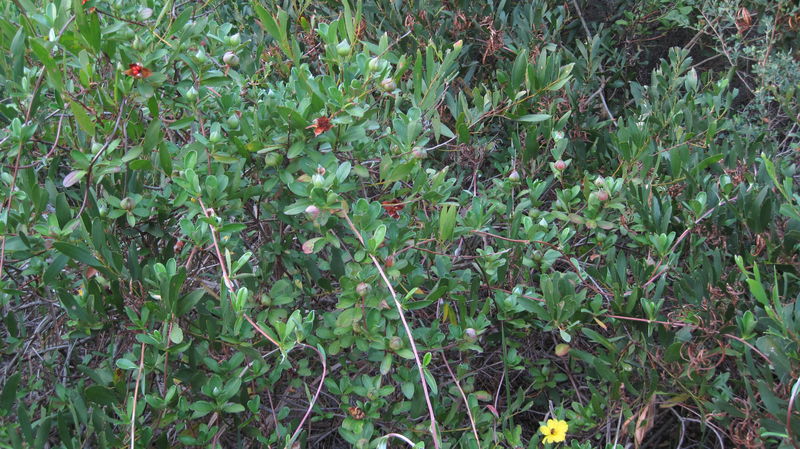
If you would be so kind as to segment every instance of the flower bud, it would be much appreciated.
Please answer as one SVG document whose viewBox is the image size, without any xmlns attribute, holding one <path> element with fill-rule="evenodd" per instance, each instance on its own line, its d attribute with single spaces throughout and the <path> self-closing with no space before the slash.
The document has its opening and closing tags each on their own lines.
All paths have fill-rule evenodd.
<svg viewBox="0 0 800 449">
<path fill-rule="evenodd" d="M 391 78 L 387 78 L 383 80 L 382 80 L 380 84 L 381 89 L 386 92 L 392 92 L 397 89 L 397 85 L 395 81 Z"/>
<path fill-rule="evenodd" d="M 229 46 L 234 47 L 238 46 L 241 41 L 239 32 L 226 38 L 226 42 Z"/>
<path fill-rule="evenodd" d="M 236 67 L 239 63 L 239 58 L 234 52 L 228 51 L 223 56 L 223 62 L 227 65 L 231 67 Z"/>
<path fill-rule="evenodd" d="M 427 158 L 427 151 L 425 148 L 419 147 L 415 147 L 412 151 L 412 156 L 416 159 L 423 159 Z"/>
<path fill-rule="evenodd" d="M 210 133 L 209 137 L 209 141 L 212 143 L 218 143 L 222 140 L 222 136 L 220 132 L 215 130 Z"/>
<path fill-rule="evenodd" d="M 381 59 L 377 57 L 373 57 L 368 63 L 368 67 L 370 71 L 376 71 L 380 69 L 382 64 L 382 60 Z"/>
<path fill-rule="evenodd" d="M 359 296 L 363 298 L 366 297 L 370 290 L 371 290 L 371 286 L 364 282 L 360 282 L 356 287 L 356 291 Z"/>
<path fill-rule="evenodd" d="M 345 56 L 349 55 L 351 51 L 351 47 L 348 41 L 346 40 L 342 40 L 336 47 L 336 51 L 339 56 Z"/>
<path fill-rule="evenodd" d="M 508 176 L 508 180 L 512 182 L 512 183 L 516 183 L 520 181 L 520 176 L 517 170 L 512 170 L 510 174 Z"/>
<path fill-rule="evenodd" d="M 133 210 L 135 206 L 135 202 L 132 198 L 128 197 L 124 197 L 120 202 L 120 207 L 125 210 L 129 212 Z"/>
<path fill-rule="evenodd" d="M 464 330 L 464 337 L 466 341 L 470 343 L 474 343 L 477 339 L 477 333 L 475 329 L 473 328 L 468 328 Z"/>
<path fill-rule="evenodd" d="M 389 346 L 392 350 L 396 351 L 402 349 L 403 347 L 403 342 L 401 338 L 397 336 L 395 336 L 390 339 Z"/>
<path fill-rule="evenodd" d="M 601 176 L 598 176 L 594 182 L 595 186 L 599 187 L 603 187 L 605 183 L 605 179 Z"/>
<path fill-rule="evenodd" d="M 559 357 L 563 357 L 567 356 L 570 350 L 570 345 L 563 343 L 556 345 L 555 350 L 555 354 Z"/>
<path fill-rule="evenodd" d="M 313 220 L 317 218 L 320 214 L 320 209 L 314 205 L 310 205 L 305 209 L 305 213 Z"/>
<path fill-rule="evenodd" d="M 561 171 L 562 171 L 566 168 L 566 164 L 563 160 L 559 159 L 554 164 L 555 169 Z"/>
<path fill-rule="evenodd" d="M 323 166 L 319 165 L 318 166 L 316 170 L 316 173 L 322 176 L 324 176 L 326 172 L 326 170 Z"/>
<path fill-rule="evenodd" d="M 227 125 L 231 128 L 237 128 L 239 125 L 240 120 L 239 119 L 238 115 L 234 113 L 226 120 Z"/>
<path fill-rule="evenodd" d="M 194 57 L 195 62 L 196 62 L 200 64 L 205 63 L 207 60 L 207 56 L 205 52 L 201 47 L 195 54 Z"/>
<path fill-rule="evenodd" d="M 184 93 L 184 98 L 185 98 L 190 101 L 192 101 L 196 99 L 198 94 L 198 92 L 193 86 Z"/>
<path fill-rule="evenodd" d="M 320 188 L 324 186 L 324 178 L 320 175 L 315 173 L 312 177 L 312 183 L 315 187 Z"/>
<path fill-rule="evenodd" d="M 602 202 L 608 201 L 609 195 L 605 190 L 601 190 L 597 192 L 597 199 Z"/>
</svg>

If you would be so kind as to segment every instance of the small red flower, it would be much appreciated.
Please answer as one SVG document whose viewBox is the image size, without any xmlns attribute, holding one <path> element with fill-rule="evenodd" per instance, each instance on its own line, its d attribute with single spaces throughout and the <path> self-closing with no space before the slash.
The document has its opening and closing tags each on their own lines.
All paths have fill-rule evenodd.
<svg viewBox="0 0 800 449">
<path fill-rule="evenodd" d="M 381 203 L 383 207 L 391 218 L 397 219 L 400 217 L 399 212 L 405 207 L 404 203 L 397 201 L 382 201 Z"/>
<path fill-rule="evenodd" d="M 322 116 L 315 120 L 313 124 L 307 127 L 306 129 L 313 128 L 315 136 L 317 136 L 331 129 L 332 125 L 328 117 Z"/>
<path fill-rule="evenodd" d="M 152 75 L 152 72 L 141 64 L 139 63 L 129 63 L 129 69 L 124 71 L 125 74 L 134 78 L 139 79 L 146 78 Z"/>
</svg>

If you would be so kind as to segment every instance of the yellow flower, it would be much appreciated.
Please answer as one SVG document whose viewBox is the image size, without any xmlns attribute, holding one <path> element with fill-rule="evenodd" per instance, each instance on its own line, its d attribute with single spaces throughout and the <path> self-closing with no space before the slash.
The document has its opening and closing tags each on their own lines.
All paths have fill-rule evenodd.
<svg viewBox="0 0 800 449">
<path fill-rule="evenodd" d="M 544 436 L 543 443 L 556 443 L 565 441 L 568 428 L 568 425 L 566 421 L 553 419 L 549 419 L 546 424 L 541 426 L 539 430 Z"/>
</svg>

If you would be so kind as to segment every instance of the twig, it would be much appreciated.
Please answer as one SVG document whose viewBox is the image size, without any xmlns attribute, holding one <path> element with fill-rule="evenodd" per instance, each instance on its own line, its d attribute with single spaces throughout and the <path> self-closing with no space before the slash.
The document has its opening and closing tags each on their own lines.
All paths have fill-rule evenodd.
<svg viewBox="0 0 800 449">
<path fill-rule="evenodd" d="M 133 399 L 131 419 L 130 434 L 130 449 L 134 449 L 135 445 L 135 439 L 134 437 L 135 431 L 136 413 L 138 392 L 141 378 L 143 370 L 144 356 L 145 350 L 145 346 L 142 342 L 141 346 L 140 359 L 134 393 Z"/>
<path fill-rule="evenodd" d="M 400 434 L 394 433 L 389 433 L 380 438 L 387 440 L 390 438 L 396 438 L 401 440 L 405 442 L 412 447 L 416 447 L 415 442 L 414 444 L 411 440 L 404 436 Z"/>
<path fill-rule="evenodd" d="M 450 366 L 444 351 L 442 351 L 441 354 L 446 367 L 454 382 L 456 386 L 459 391 L 463 401 L 469 418 L 470 424 L 477 444 L 480 448 L 480 439 L 476 427 L 475 421 L 473 416 L 471 412 L 470 406 L 464 391 L 461 386 L 457 378 L 453 372 Z"/>
<path fill-rule="evenodd" d="M 326 359 L 318 349 L 312 346 L 298 342 L 297 346 L 311 349 L 317 353 L 320 359 L 322 366 L 322 374 L 318 384 L 317 389 L 304 415 L 287 444 L 286 448 L 290 447 L 301 431 L 305 422 L 308 418 L 321 392 L 327 373 Z M 211 234 L 214 248 L 222 271 L 223 281 L 229 291 L 228 300 L 232 308 L 232 297 L 235 293 L 235 285 L 229 275 L 226 264 L 219 245 L 217 235 L 217 230 L 212 226 L 212 230 Z M 242 311 L 242 315 L 254 329 L 265 338 L 271 342 L 279 349 L 283 352 L 282 346 L 268 334 L 246 313 Z M 201 198 L 197 198 L 205 218 L 213 218 L 215 215 L 212 209 L 206 208 Z"/>
<path fill-rule="evenodd" d="M 85 208 L 88 200 L 88 196 L 94 167 L 96 163 L 110 145 L 114 138 L 121 122 L 123 110 L 127 100 L 124 96 L 121 100 L 114 127 L 108 136 L 104 144 L 91 160 L 87 171 L 84 195 L 80 208 L 76 216 L 80 216 Z"/>
<path fill-rule="evenodd" d="M 417 366 L 422 387 L 431 421 L 431 431 L 435 449 L 440 449 L 435 415 L 429 393 L 429 388 L 425 377 L 422 363 L 409 325 L 404 315 L 402 307 L 396 293 L 377 258 L 373 254 L 369 254 L 382 279 L 389 290 L 399 315 L 409 342 Z M 344 208 L 341 211 L 351 230 L 363 246 L 368 248 L 362 236 L 351 220 Z"/>
<path fill-rule="evenodd" d="M 738 195 L 721 202 L 716 206 L 711 208 L 693 222 L 692 226 L 686 228 L 673 244 L 667 254 L 674 254 L 677 247 L 691 232 L 693 228 L 710 215 L 717 209 L 727 204 L 738 200 Z M 657 280 L 660 277 L 669 271 L 669 266 L 660 272 L 658 270 L 666 260 L 667 256 L 666 255 L 660 259 L 653 271 L 653 276 L 641 286 L 643 288 Z M 634 290 L 630 290 L 624 293 L 624 296 L 628 296 L 632 294 Z M 745 192 L 749 192 L 753 188 L 752 184 Z"/>
<path fill-rule="evenodd" d="M 578 4 L 576 0 L 572 0 L 573 5 L 580 20 L 589 42 L 593 39 L 591 31 L 589 29 Z M 614 116 L 611 112 L 608 106 L 603 90 L 605 83 L 604 79 L 603 82 L 599 90 L 599 94 L 601 99 L 602 104 L 606 113 L 610 119 L 615 125 L 617 124 L 616 120 Z M 601 72 L 603 71 L 602 64 L 597 67 Z"/>
<path fill-rule="evenodd" d="M 736 69 L 737 65 L 728 51 L 725 42 L 724 38 L 701 9 L 700 13 L 709 25 L 716 36 L 719 40 L 721 45 L 721 49 L 728 60 L 731 66 L 734 70 L 737 76 L 740 80 L 744 86 L 750 93 L 752 95 L 754 95 L 754 92 L 742 75 Z"/>
<path fill-rule="evenodd" d="M 7 202 L 7 214 L 10 214 L 13 200 L 15 184 L 20 167 L 21 156 L 24 143 L 20 142 L 18 146 L 18 152 L 15 162 Z M 29 104 L 25 114 L 25 125 L 29 122 L 35 102 L 42 84 L 46 71 L 42 66 L 42 71 L 37 79 L 31 94 L 31 103 Z M 6 242 L 6 235 L 0 236 L 0 280 L 2 279 L 3 271 Z M 59 31 L 56 37 L 57 42 L 73 21 L 75 17 L 73 14 L 66 22 Z M 16 0 L 15 3 L 27 21 L 31 24 L 29 19 L 23 7 Z"/>
</svg>

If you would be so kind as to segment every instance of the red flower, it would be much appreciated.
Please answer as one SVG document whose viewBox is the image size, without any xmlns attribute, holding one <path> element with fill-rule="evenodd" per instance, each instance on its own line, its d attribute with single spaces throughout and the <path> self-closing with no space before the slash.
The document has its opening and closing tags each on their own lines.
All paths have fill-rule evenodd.
<svg viewBox="0 0 800 449">
<path fill-rule="evenodd" d="M 397 219 L 400 217 L 399 212 L 405 207 L 404 203 L 396 201 L 382 201 L 381 203 L 383 207 L 391 218 Z"/>
<path fill-rule="evenodd" d="M 126 70 L 122 73 L 137 79 L 146 78 L 152 75 L 152 72 L 139 63 L 131 63 L 128 70 Z"/>
<path fill-rule="evenodd" d="M 317 136 L 331 129 L 332 125 L 328 117 L 322 116 L 315 120 L 313 124 L 306 128 L 313 128 L 315 136 Z"/>
</svg>

